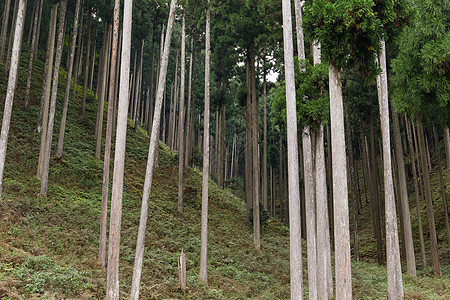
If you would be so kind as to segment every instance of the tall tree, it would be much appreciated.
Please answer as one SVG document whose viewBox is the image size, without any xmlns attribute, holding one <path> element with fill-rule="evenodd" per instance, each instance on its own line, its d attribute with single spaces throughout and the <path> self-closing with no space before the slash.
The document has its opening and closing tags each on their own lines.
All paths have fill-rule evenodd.
<svg viewBox="0 0 450 300">
<path fill-rule="evenodd" d="M 148 205 L 150 196 L 153 173 L 155 162 L 155 156 L 159 141 L 159 131 L 161 115 L 161 111 L 163 96 L 166 80 L 169 53 L 174 21 L 175 19 L 175 7 L 176 1 L 172 0 L 171 2 L 166 35 L 164 45 L 164 50 L 159 71 L 157 92 L 155 100 L 155 111 L 153 119 L 152 131 L 149 148 L 143 194 L 138 235 L 137 239 L 135 261 L 134 265 L 132 283 L 130 295 L 130 300 L 139 300 L 139 291 L 142 268 L 143 260 L 145 236 L 148 214 Z"/>
<path fill-rule="evenodd" d="M 11 66 L 9 71 L 9 75 L 2 123 L 2 127 L 0 135 L 0 198 L 3 185 L 3 175 L 4 171 L 8 136 L 10 125 L 11 115 L 14 96 L 17 82 L 19 59 L 23 33 L 26 5 L 27 0 L 19 0 L 17 15 L 14 34 L 14 42 L 12 47 Z"/>
<path fill-rule="evenodd" d="M 99 244 L 99 256 L 98 260 L 104 269 L 106 263 L 106 241 L 107 221 L 107 217 L 109 181 L 110 158 L 112 139 L 112 134 L 113 128 L 112 124 L 115 117 L 113 110 L 115 104 L 114 100 L 115 96 L 116 78 L 117 52 L 119 29 L 120 0 L 115 0 L 113 20 L 113 27 L 112 48 L 111 57 L 110 80 L 109 85 L 107 122 L 105 144 L 104 163 L 103 172 L 102 195 L 101 218 Z"/>
<path fill-rule="evenodd" d="M 298 150 L 297 133 L 295 77 L 294 70 L 294 61 L 291 12 L 291 4 L 289 0 L 282 0 L 283 31 L 284 53 L 285 76 L 286 80 L 286 104 L 287 122 L 288 146 L 289 164 L 288 169 L 289 191 L 289 199 L 290 257 L 290 265 L 291 299 L 303 299 L 303 286 L 301 242 L 300 202 Z"/>
<path fill-rule="evenodd" d="M 5 49 L 6 45 L 7 33 L 8 27 L 9 15 L 11 0 L 6 0 L 3 14 L 2 25 L 0 36 L 0 62 L 3 62 Z"/>
<path fill-rule="evenodd" d="M 204 282 L 207 282 L 207 249 L 208 227 L 208 194 L 209 172 L 209 146 L 210 124 L 210 59 L 211 55 L 210 36 L 210 0 L 206 0 L 206 19 L 205 42 L 205 79 L 204 122 L 203 162 L 202 191 L 202 202 L 201 225 L 201 239 L 200 262 L 200 272 L 199 279 Z"/>
<path fill-rule="evenodd" d="M 55 63 L 52 84 L 52 91 L 50 105 L 50 109 L 49 113 L 45 147 L 41 182 L 40 195 L 42 196 L 46 196 L 48 185 L 49 172 L 51 149 L 53 130 L 56 106 L 57 94 L 58 87 L 59 81 L 59 72 L 61 61 L 62 53 L 64 42 L 64 33 L 66 14 L 67 0 L 63 0 L 61 4 L 59 17 L 58 32 L 58 37 L 57 41 Z"/>
<path fill-rule="evenodd" d="M 390 299 L 399 299 L 403 298 L 403 289 L 398 236 L 396 210 L 395 205 L 394 190 L 392 174 L 391 151 L 389 119 L 388 89 L 387 82 L 387 74 L 386 57 L 385 42 L 383 38 L 381 41 L 381 51 L 379 57 L 379 61 L 381 72 L 377 77 L 377 84 L 379 104 L 381 123 L 383 158 L 385 203 L 386 240 L 387 277 L 387 297 Z"/>
<path fill-rule="evenodd" d="M 71 85 L 72 74 L 76 44 L 78 30 L 78 26 L 79 16 L 80 12 L 81 0 L 77 0 L 74 21 L 73 26 L 72 39 L 69 57 L 69 63 L 67 73 L 66 85 L 64 99 L 61 121 L 60 130 L 56 155 L 59 158 L 61 158 L 63 154 L 64 135 L 65 131 L 65 127 L 67 116 L 69 97 Z"/>
<path fill-rule="evenodd" d="M 179 142 L 178 147 L 179 156 L 178 189 L 178 211 L 181 213 L 183 210 L 183 185 L 184 163 L 184 149 L 185 151 L 184 140 L 185 133 L 184 126 L 184 119 L 185 115 L 184 111 L 185 85 L 185 64 L 186 60 L 185 55 L 185 43 L 186 39 L 185 28 L 185 16 L 183 12 L 182 21 L 182 32 L 181 55 L 181 75 L 180 98 L 180 105 L 178 125 L 178 138 Z"/>
<path fill-rule="evenodd" d="M 117 127 L 114 163 L 113 183 L 112 190 L 108 252 L 107 285 L 106 299 L 111 300 L 119 300 L 119 264 L 120 242 L 120 236 L 122 209 L 123 185 L 124 165 L 125 161 L 126 139 L 128 105 L 129 83 L 131 40 L 132 14 L 132 0 L 125 0 L 124 4 L 123 23 L 123 34 L 121 59 L 120 80 Z"/>
</svg>

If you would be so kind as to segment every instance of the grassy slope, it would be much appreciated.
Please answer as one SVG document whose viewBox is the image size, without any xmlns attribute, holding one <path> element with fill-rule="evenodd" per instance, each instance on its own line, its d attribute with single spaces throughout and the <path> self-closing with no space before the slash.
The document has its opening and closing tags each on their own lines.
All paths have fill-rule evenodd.
<svg viewBox="0 0 450 300">
<path fill-rule="evenodd" d="M 27 54 L 24 54 L 13 111 L 2 198 L 0 202 L 0 299 L 58 298 L 62 297 L 78 299 L 104 298 L 106 274 L 97 264 L 99 222 L 101 198 L 102 162 L 93 158 L 95 145 L 93 136 L 96 104 L 92 95 L 88 98 L 87 116 L 80 116 L 80 98 L 70 102 L 64 157 L 60 162 L 53 158 L 51 162 L 50 184 L 47 198 L 38 197 L 40 182 L 35 175 L 39 149 L 40 136 L 34 131 L 38 112 L 43 69 L 43 63 L 39 60 L 35 65 L 31 108 L 26 112 L 22 109 L 26 79 Z M 192 298 L 197 299 L 284 299 L 289 297 L 289 253 L 288 230 L 273 220 L 262 236 L 262 249 L 259 253 L 252 248 L 252 232 L 245 223 L 245 204 L 228 190 L 222 190 L 210 181 L 210 204 L 208 262 L 209 286 L 197 281 L 199 269 L 201 194 L 201 172 L 189 168 L 185 182 L 185 213 L 180 216 L 176 211 L 177 193 L 177 156 L 161 144 L 160 151 L 160 168 L 155 171 L 150 203 L 141 291 L 142 299 Z M 121 290 L 125 299 L 130 287 L 149 138 L 142 131 L 136 134 L 132 129 L 128 133 L 122 224 L 121 255 Z M 358 299 L 385 298 L 386 283 L 385 267 L 366 261 L 353 264 L 354 297 Z M 421 273 L 419 279 L 405 278 L 407 299 L 445 298 L 445 292 L 450 289 L 449 271 L 446 266 L 442 279 L 429 278 L 429 268 Z M 374 244 L 371 237 L 370 215 L 365 205 L 361 219 L 368 220 L 361 225 L 363 238 L 362 246 L 363 258 L 369 260 Z M 183 293 L 177 286 L 177 257 L 183 248 L 186 253 L 188 290 Z M 61 77 L 54 134 L 54 148 L 59 127 L 64 76 Z M 3 107 L 6 77 L 0 76 L 0 102 Z M 448 251 L 441 263 L 448 267 Z"/>
</svg>

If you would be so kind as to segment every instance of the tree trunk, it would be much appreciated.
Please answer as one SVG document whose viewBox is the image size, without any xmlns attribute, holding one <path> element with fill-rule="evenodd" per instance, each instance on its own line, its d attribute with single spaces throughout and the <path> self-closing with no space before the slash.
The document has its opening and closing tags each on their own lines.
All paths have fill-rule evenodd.
<svg viewBox="0 0 450 300">
<path fill-rule="evenodd" d="M 444 129 L 444 135 L 446 152 L 447 168 L 448 173 L 447 174 L 447 182 L 450 183 L 450 132 L 448 127 L 447 127 L 445 128 Z"/>
<path fill-rule="evenodd" d="M 89 90 L 91 90 L 92 92 L 93 86 L 94 72 L 95 68 L 96 52 L 96 43 L 94 43 L 94 47 L 92 53 L 92 64 L 90 69 L 89 82 Z M 89 42 L 90 44 L 90 40 L 88 40 Z"/>
<path fill-rule="evenodd" d="M 7 51 L 7 55 L 4 68 L 4 73 L 5 77 L 8 75 L 11 62 L 12 49 L 15 36 L 12 34 L 16 32 L 15 27 L 17 22 L 16 21 L 18 14 L 18 7 L 19 1 L 17 0 L 15 2 L 13 14 L 13 19 L 11 25 L 12 28 L 10 33 Z M 22 45 L 18 45 L 20 46 L 20 52 Z M 20 64 L 20 56 L 19 58 L 19 66 Z M 26 14 L 26 7 L 24 13 Z"/>
<path fill-rule="evenodd" d="M 125 0 L 123 18 L 123 34 L 121 62 L 118 114 L 114 164 L 113 183 L 112 190 L 108 253 L 107 286 L 106 298 L 109 300 L 119 300 L 119 258 L 120 236 L 122 209 L 123 183 L 127 123 L 128 101 L 129 78 L 131 40 L 132 12 L 132 0 Z"/>
<path fill-rule="evenodd" d="M 185 131 L 184 128 L 184 119 L 185 111 L 184 113 L 185 83 L 185 60 L 186 62 L 185 53 L 185 42 L 186 38 L 185 29 L 185 16 L 183 13 L 182 22 L 182 31 L 181 54 L 181 75 L 180 98 L 180 106 L 178 128 L 178 135 L 179 145 L 178 143 L 179 154 L 178 159 L 179 157 L 178 183 L 178 212 L 183 213 L 183 185 L 184 163 L 184 149 L 185 151 L 184 142 Z"/>
<path fill-rule="evenodd" d="M 256 93 L 256 69 L 255 64 L 256 54 L 253 46 L 250 51 L 251 84 L 252 88 L 252 139 L 253 173 L 253 217 L 253 233 L 254 245 L 257 250 L 260 250 L 260 226 L 259 203 L 259 178 L 260 174 L 259 169 L 258 148 L 259 150 L 258 141 L 258 131 L 259 127 L 258 120 L 258 101 Z"/>
<path fill-rule="evenodd" d="M 99 256 L 98 260 L 103 269 L 106 264 L 106 242 L 107 220 L 108 199 L 110 158 L 112 138 L 112 133 L 113 129 L 112 125 L 114 117 L 113 111 L 116 81 L 116 65 L 118 64 L 117 57 L 117 52 L 119 29 L 120 0 L 115 0 L 113 20 L 113 30 L 112 43 L 111 62 L 108 101 L 107 126 L 106 129 L 104 161 L 103 173 L 102 192 L 101 221 L 99 243 Z"/>
<path fill-rule="evenodd" d="M 155 113 L 153 120 L 152 132 L 150 141 L 144 186 L 141 211 L 136 249 L 135 261 L 134 265 L 132 283 L 130 295 L 130 300 L 135 300 L 139 299 L 139 291 L 142 268 L 146 227 L 148 216 L 148 205 L 150 196 L 153 173 L 155 162 L 155 155 L 159 140 L 158 136 L 161 116 L 161 111 L 164 89 L 166 81 L 167 69 L 169 53 L 175 15 L 175 0 L 172 0 L 171 3 L 163 55 L 161 64 L 158 87 L 156 96 Z"/>
<path fill-rule="evenodd" d="M 263 139 L 263 153 L 262 182 L 262 200 L 265 210 L 268 210 L 268 176 L 267 171 L 268 173 L 267 160 L 267 98 L 266 75 L 266 71 L 264 70 L 263 86 L 263 90 L 264 104 L 263 109 L 264 117 L 263 115 L 264 120 Z"/>
<path fill-rule="evenodd" d="M 433 125 L 434 140 L 436 147 L 437 151 L 438 165 L 439 174 L 441 187 L 441 195 L 443 204 L 444 216 L 444 221 L 446 229 L 447 238 L 447 242 L 450 243 L 450 230 L 448 216 L 448 210 L 446 196 L 446 192 L 443 176 L 442 167 L 441 156 L 438 139 L 437 132 L 435 126 Z"/>
<path fill-rule="evenodd" d="M 150 87 L 148 93 L 148 103 L 146 124 L 147 126 L 147 133 L 149 137 L 151 134 L 152 117 L 153 113 L 153 100 L 154 80 L 154 71 L 155 51 L 155 42 L 153 38 L 152 39 L 152 54 L 150 72 Z"/>
<path fill-rule="evenodd" d="M 334 66 L 330 64 L 329 69 L 330 108 L 332 160 L 333 186 L 334 214 L 335 252 L 336 295 L 336 299 L 351 299 L 352 295 L 350 251 L 349 214 L 348 207 L 348 194 L 346 168 L 345 134 L 344 129 L 344 120 L 342 100 L 342 90 L 341 71 Z"/>
<path fill-rule="evenodd" d="M 381 39 L 381 52 L 379 56 L 379 62 L 382 72 L 377 77 L 378 96 L 380 112 L 383 150 L 384 178 L 385 204 L 386 240 L 387 276 L 387 295 L 388 299 L 399 299 L 403 298 L 402 274 L 401 270 L 397 222 L 392 174 L 392 165 L 391 161 L 389 117 L 388 91 L 387 80 L 386 54 L 385 51 L 385 41 Z M 409 213 L 409 208 L 406 196 L 405 203 L 403 213 Z M 412 245 L 412 235 L 409 236 L 411 245 Z M 409 219 L 409 215 L 404 214 L 405 218 Z"/>
<path fill-rule="evenodd" d="M 35 1 L 34 0 L 32 13 L 30 21 L 30 26 L 28 31 L 27 46 L 30 46 L 31 36 L 32 36 L 33 28 L 36 28 L 36 26 L 34 26 L 34 21 L 32 20 L 36 20 L 37 23 L 37 16 L 39 9 L 37 6 L 39 5 L 38 2 L 39 1 Z"/>
<path fill-rule="evenodd" d="M 53 70 L 54 48 L 54 44 L 56 32 L 57 10 L 59 4 L 55 4 L 52 9 L 51 13 L 49 31 L 49 35 L 47 47 L 47 55 L 46 64 L 41 102 L 40 111 L 38 120 L 37 131 L 42 133 L 41 134 L 40 151 L 39 155 L 37 171 L 37 177 L 42 178 L 43 165 L 47 133 L 48 113 L 49 101 L 52 78 Z"/>
<path fill-rule="evenodd" d="M 377 256 L 378 264 L 381 265 L 384 263 L 383 248 L 383 244 L 381 228 L 381 214 L 380 210 L 379 197 L 377 186 L 378 176 L 378 164 L 376 159 L 376 155 L 375 144 L 373 118 L 371 114 L 370 119 L 370 155 L 370 167 L 368 168 L 369 172 L 371 187 L 371 201 L 372 215 L 374 227 L 374 234 L 376 239 L 377 247 Z"/>
<path fill-rule="evenodd" d="M 398 175 L 400 191 L 400 198 L 403 220 L 403 229 L 405 241 L 405 245 L 407 265 L 407 274 L 411 276 L 416 277 L 416 268 L 411 225 L 410 216 L 408 197 L 406 179 L 404 163 L 403 156 L 403 151 L 401 139 L 399 123 L 398 119 L 398 115 L 394 107 L 392 113 L 393 121 L 394 139 L 395 143 L 396 159 L 398 167 Z"/>
<path fill-rule="evenodd" d="M 61 4 L 60 11 L 58 29 L 58 35 L 54 70 L 52 84 L 52 90 L 49 114 L 45 148 L 44 154 L 42 175 L 41 186 L 40 191 L 40 195 L 44 197 L 46 196 L 48 186 L 49 168 L 50 161 L 51 147 L 56 105 L 60 64 L 61 63 L 62 51 L 64 43 L 64 29 L 66 14 L 67 0 L 63 0 Z"/>
<path fill-rule="evenodd" d="M 2 27 L 0 35 L 0 63 L 2 63 L 3 62 L 6 44 L 7 34 L 8 27 L 9 15 L 11 0 L 6 0 L 3 15 L 2 23 Z"/>
<path fill-rule="evenodd" d="M 426 202 L 426 206 L 428 221 L 430 236 L 432 257 L 433 267 L 434 276 L 437 277 L 441 276 L 441 270 L 439 258 L 438 251 L 437 239 L 435 226 L 433 205 L 430 184 L 429 172 L 428 165 L 426 161 L 426 153 L 424 137 L 422 126 L 418 124 L 418 134 L 419 144 L 421 156 L 421 163 L 423 174 L 424 185 L 425 191 L 424 191 Z"/>
<path fill-rule="evenodd" d="M 78 76 L 79 65 L 81 64 L 83 53 L 83 47 L 84 41 L 82 38 L 83 18 L 84 20 L 83 14 L 81 11 L 80 30 L 80 31 L 78 35 L 78 41 L 77 43 L 78 47 L 76 55 L 74 72 L 73 87 L 72 96 L 71 94 L 72 100 L 75 100 L 77 84 Z"/>
<path fill-rule="evenodd" d="M 108 80 L 108 71 L 110 68 L 110 57 L 111 35 L 111 25 L 108 25 L 108 32 L 106 36 L 106 40 L 104 41 L 105 45 L 104 58 L 103 69 L 102 74 L 103 74 L 101 82 L 101 90 L 98 98 L 97 115 L 97 120 L 95 134 L 96 141 L 95 156 L 96 159 L 100 159 L 101 151 L 101 145 L 103 129 L 103 124 L 104 104 L 106 96 L 106 88 Z"/>
<path fill-rule="evenodd" d="M 189 153 L 190 149 L 190 144 L 194 142 L 191 139 L 191 115 L 192 83 L 192 79 L 193 57 L 193 39 L 191 36 L 191 50 L 189 62 L 189 68 L 188 89 L 188 93 L 186 117 L 186 128 L 187 126 L 185 133 L 185 146 L 184 169 L 187 170 L 189 163 L 190 157 Z"/>
<path fill-rule="evenodd" d="M 77 38 L 79 13 L 80 13 L 81 0 L 77 0 L 76 4 L 76 8 L 73 28 L 73 32 L 70 52 L 69 57 L 69 64 L 67 72 L 66 86 L 61 121 L 56 157 L 61 158 L 63 154 L 63 150 L 65 127 L 66 122 L 69 100 L 69 96 L 71 84 L 72 72 L 74 59 L 76 40 Z"/>
<path fill-rule="evenodd" d="M 13 103 L 17 81 L 19 60 L 22 40 L 24 23 L 26 6 L 26 0 L 19 0 L 14 34 L 14 42 L 12 46 L 11 65 L 9 72 L 8 84 L 6 93 L 4 110 L 1 130 L 0 139 L 0 198 L 3 185 L 3 179 L 7 146 L 8 135 L 9 131 Z"/>
<path fill-rule="evenodd" d="M 207 240 L 208 232 L 207 228 L 208 222 L 208 192 L 209 170 L 209 138 L 210 132 L 209 128 L 210 118 L 210 57 L 211 53 L 210 46 L 210 0 L 207 0 L 206 14 L 205 55 L 205 97 L 204 120 L 204 132 L 203 155 L 203 166 L 202 189 L 202 206 L 201 229 L 201 241 L 200 264 L 200 274 L 199 279 L 204 282 L 207 282 Z"/>
<path fill-rule="evenodd" d="M 28 72 L 26 90 L 25 95 L 24 106 L 25 110 L 27 110 L 29 105 L 29 96 L 31 85 L 31 78 L 33 66 L 33 63 L 38 42 L 37 39 L 38 22 L 39 16 L 40 7 L 42 6 L 43 2 L 43 0 L 41 0 L 40 3 L 34 6 L 39 5 L 39 7 L 36 12 L 34 16 L 33 24 L 34 31 L 33 35 L 31 48 L 29 61 Z"/>
<path fill-rule="evenodd" d="M 250 60 L 247 55 L 246 64 L 246 84 L 247 88 L 246 109 L 246 136 L 245 159 L 245 182 L 246 204 L 246 218 L 249 222 L 249 216 L 250 210 L 252 206 L 252 198 L 253 200 L 252 191 L 252 187 L 251 183 L 252 179 L 252 159 L 251 128 L 251 96 L 250 73 Z"/>
<path fill-rule="evenodd" d="M 303 299 L 303 277 L 301 241 L 300 201 L 299 174 L 297 131 L 296 96 L 295 85 L 294 58 L 292 30 L 291 9 L 291 3 L 287 0 L 282 0 L 283 32 L 284 58 L 286 85 L 286 102 L 288 145 L 289 164 L 288 169 L 289 191 L 289 207 L 290 257 L 290 295 L 291 299 Z"/>
<path fill-rule="evenodd" d="M 409 122 L 405 115 L 405 119 L 407 134 L 408 142 L 410 155 L 410 159 L 412 167 L 414 185 L 415 195 L 415 200 L 418 222 L 419 232 L 420 244 L 421 248 L 422 266 L 424 269 L 426 266 L 426 260 L 424 240 L 422 223 L 420 207 L 419 198 L 418 175 L 417 175 L 414 150 L 411 134 Z"/>
<path fill-rule="evenodd" d="M 84 78 L 83 91 L 82 106 L 82 110 L 81 112 L 84 116 L 85 112 L 86 102 L 89 73 L 89 64 L 90 60 L 89 60 L 91 41 L 91 33 L 92 11 L 92 6 L 89 7 L 88 16 L 87 31 L 86 40 L 87 44 L 86 45 L 86 55 L 84 69 Z M 92 70 L 94 69 L 95 57 L 95 47 L 94 45 L 93 59 L 93 63 Z M 90 89 L 92 89 L 92 82 L 90 85 Z M 91 76 L 91 83 L 92 81 L 92 77 L 94 76 Z"/>
</svg>

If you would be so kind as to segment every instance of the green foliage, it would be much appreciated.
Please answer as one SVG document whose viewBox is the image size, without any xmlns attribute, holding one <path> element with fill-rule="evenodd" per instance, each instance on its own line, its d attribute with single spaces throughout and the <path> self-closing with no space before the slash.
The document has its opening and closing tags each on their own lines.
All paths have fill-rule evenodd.
<svg viewBox="0 0 450 300">
<path fill-rule="evenodd" d="M 44 255 L 35 257 L 29 256 L 17 271 L 18 278 L 25 282 L 27 291 L 31 293 L 41 293 L 47 290 L 60 291 L 65 294 L 75 294 L 84 289 L 92 287 L 91 283 L 85 281 L 82 275 L 74 267 L 62 267 L 55 263 L 53 259 Z"/>
<path fill-rule="evenodd" d="M 328 65 L 324 63 L 313 65 L 312 66 L 308 60 L 301 62 L 304 70 L 301 70 L 298 64 L 296 64 L 296 87 L 297 109 L 297 118 L 301 127 L 310 126 L 317 129 L 320 124 L 326 124 L 329 117 L 328 77 Z"/>
<path fill-rule="evenodd" d="M 394 85 L 394 100 L 399 112 L 404 112 L 424 123 L 432 120 L 450 126 L 450 80 L 450 0 L 422 0 L 416 2 L 418 13 L 416 22 L 405 29 L 399 40 L 399 52 L 397 58 L 392 61 L 393 74 L 392 81 Z"/>
</svg>

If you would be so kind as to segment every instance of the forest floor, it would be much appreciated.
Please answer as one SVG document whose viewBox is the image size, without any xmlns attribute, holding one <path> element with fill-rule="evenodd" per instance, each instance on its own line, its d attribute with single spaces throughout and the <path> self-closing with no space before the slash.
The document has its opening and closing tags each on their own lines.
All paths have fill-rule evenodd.
<svg viewBox="0 0 450 300">
<path fill-rule="evenodd" d="M 35 175 L 39 152 L 40 136 L 35 130 L 38 113 L 44 64 L 39 59 L 35 64 L 30 107 L 28 111 L 23 110 L 28 54 L 26 50 L 22 58 L 17 92 L 15 98 L 9 138 L 2 197 L 0 201 L 0 299 L 104 299 L 106 286 L 106 271 L 97 264 L 103 162 L 94 158 L 95 141 L 94 134 L 96 102 L 93 94 L 89 94 L 86 116 L 80 116 L 80 85 L 76 100 L 70 102 L 63 159 L 51 159 L 48 196 L 44 198 L 38 196 L 40 181 Z M 201 172 L 194 168 L 189 168 L 184 183 L 184 214 L 177 213 L 177 153 L 160 144 L 159 167 L 155 171 L 150 199 L 144 261 L 140 294 L 142 299 L 289 299 L 289 229 L 276 219 L 270 219 L 262 234 L 261 251 L 256 251 L 253 246 L 252 230 L 246 222 L 244 201 L 228 189 L 222 190 L 210 180 L 208 256 L 208 285 L 199 281 L 200 226 L 201 210 Z M 149 139 L 142 129 L 135 133 L 129 121 L 124 186 L 120 257 L 120 282 L 121 298 L 127 299 L 130 288 Z M 386 267 L 375 264 L 375 242 L 372 236 L 370 205 L 363 203 L 360 216 L 361 262 L 352 261 L 353 295 L 355 299 L 386 299 Z M 443 275 L 439 278 L 432 277 L 431 258 L 428 251 L 428 267 L 423 269 L 420 263 L 419 243 L 415 243 L 419 277 L 413 278 L 404 274 L 405 299 L 449 299 L 450 283 L 449 246 L 446 242 L 439 199 L 436 204 L 436 218 Z M 187 290 L 181 291 L 178 284 L 177 258 L 182 250 L 187 254 Z M 61 71 L 53 144 L 56 148 L 63 94 L 65 72 Z M 3 109 L 7 78 L 0 75 L 0 109 Z M 411 194 L 412 224 L 416 223 L 416 217 Z M 307 272 L 304 268 L 304 289 L 307 296 Z M 306 267 L 306 243 L 304 243 L 303 260 Z M 437 187 L 437 175 L 433 173 L 434 182 Z M 437 200 L 439 193 L 438 188 L 434 193 Z M 1 75 L 4 66 L 0 65 Z"/>
</svg>

